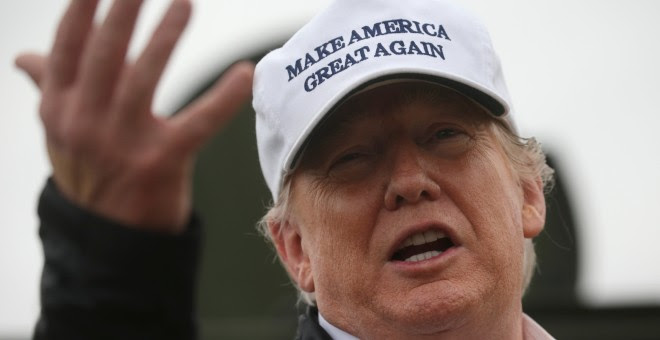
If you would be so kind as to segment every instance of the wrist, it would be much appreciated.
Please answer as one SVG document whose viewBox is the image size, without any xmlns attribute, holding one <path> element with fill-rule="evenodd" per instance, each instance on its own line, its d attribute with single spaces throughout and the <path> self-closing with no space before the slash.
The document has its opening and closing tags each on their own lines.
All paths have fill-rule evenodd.
<svg viewBox="0 0 660 340">
<path fill-rule="evenodd" d="M 104 218 L 115 221 L 122 225 L 132 229 L 172 234 L 178 234 L 184 232 L 192 213 L 191 194 L 190 184 L 168 182 L 162 183 L 141 181 L 136 184 L 122 184 L 122 181 L 114 180 L 111 187 L 105 187 L 98 185 L 92 186 L 96 189 L 82 186 L 77 191 L 62 189 L 73 187 L 69 185 L 62 185 L 58 178 L 54 176 L 53 181 L 54 186 L 62 196 L 73 204 L 92 213 Z"/>
</svg>

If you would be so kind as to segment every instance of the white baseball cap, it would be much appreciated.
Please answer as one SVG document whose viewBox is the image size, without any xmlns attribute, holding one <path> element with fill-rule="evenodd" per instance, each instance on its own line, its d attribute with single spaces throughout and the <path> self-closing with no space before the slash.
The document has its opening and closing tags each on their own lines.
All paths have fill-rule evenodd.
<svg viewBox="0 0 660 340">
<path fill-rule="evenodd" d="M 456 4 L 456 0 L 336 0 L 297 32 L 284 46 L 269 53 L 256 66 L 253 91 L 253 105 L 256 112 L 256 132 L 260 164 L 267 184 L 276 203 L 285 177 L 292 169 L 298 156 L 314 129 L 332 109 L 352 94 L 367 87 L 400 79 L 416 79 L 435 82 L 458 91 L 475 101 L 495 117 L 504 121 L 515 131 L 510 116 L 511 106 L 499 59 L 495 53 L 487 29 L 473 14 Z"/>
</svg>

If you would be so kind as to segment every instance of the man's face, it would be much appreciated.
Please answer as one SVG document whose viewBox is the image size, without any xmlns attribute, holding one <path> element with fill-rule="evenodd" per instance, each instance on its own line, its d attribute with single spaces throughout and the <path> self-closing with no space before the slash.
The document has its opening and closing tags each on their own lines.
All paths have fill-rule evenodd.
<svg viewBox="0 0 660 340">
<path fill-rule="evenodd" d="M 293 267 L 284 259 L 293 277 L 303 289 L 315 292 L 320 312 L 332 323 L 356 335 L 369 338 L 379 334 L 432 333 L 465 325 L 470 322 L 520 308 L 523 249 L 524 238 L 531 235 L 522 213 L 526 205 L 525 190 L 510 168 L 508 159 L 494 134 L 491 120 L 481 108 L 461 95 L 438 86 L 421 83 L 399 83 L 380 87 L 356 96 L 341 107 L 313 138 L 292 178 L 290 214 L 287 227 L 295 231 L 294 242 L 299 242 L 301 253 Z"/>
</svg>

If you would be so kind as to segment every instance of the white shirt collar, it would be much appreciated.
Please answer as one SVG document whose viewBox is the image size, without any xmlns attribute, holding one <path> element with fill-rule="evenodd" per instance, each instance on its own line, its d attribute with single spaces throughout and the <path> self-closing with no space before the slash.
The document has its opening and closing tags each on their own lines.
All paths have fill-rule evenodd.
<svg viewBox="0 0 660 340">
<path fill-rule="evenodd" d="M 550 334 L 531 318 L 525 314 L 523 314 L 523 340 L 554 340 L 555 338 L 550 335 Z"/>
<path fill-rule="evenodd" d="M 318 316 L 320 325 L 330 336 L 334 340 L 359 340 L 358 338 L 336 327 L 328 322 L 319 312 Z"/>
</svg>

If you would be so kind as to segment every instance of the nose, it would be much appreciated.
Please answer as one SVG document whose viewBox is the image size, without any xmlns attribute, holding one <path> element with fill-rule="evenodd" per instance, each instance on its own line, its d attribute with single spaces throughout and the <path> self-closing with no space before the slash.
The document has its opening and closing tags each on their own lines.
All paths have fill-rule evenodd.
<svg viewBox="0 0 660 340">
<path fill-rule="evenodd" d="M 401 147 L 395 151 L 391 161 L 391 172 L 385 193 L 384 202 L 386 209 L 391 210 L 395 210 L 405 205 L 415 204 L 425 200 L 432 201 L 438 199 L 441 194 L 441 190 L 440 186 L 430 175 L 429 170 L 430 166 L 425 166 L 425 161 L 420 151 L 412 147 Z"/>
</svg>

